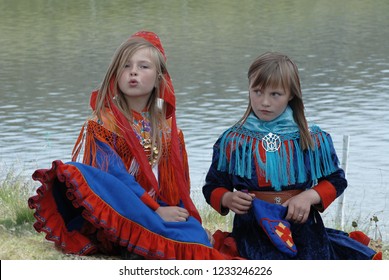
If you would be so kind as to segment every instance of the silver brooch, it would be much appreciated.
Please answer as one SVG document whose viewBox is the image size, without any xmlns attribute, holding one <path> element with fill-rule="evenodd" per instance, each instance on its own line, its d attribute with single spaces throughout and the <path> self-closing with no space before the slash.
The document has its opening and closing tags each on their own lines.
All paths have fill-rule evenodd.
<svg viewBox="0 0 389 280">
<path fill-rule="evenodd" d="M 277 196 L 274 198 L 274 203 L 276 204 L 280 204 L 278 205 L 282 204 L 282 200 L 281 197 Z"/>
<path fill-rule="evenodd" d="M 265 136 L 262 139 L 262 147 L 268 152 L 273 152 L 278 151 L 281 145 L 281 141 L 279 136 L 270 132 Z"/>
</svg>

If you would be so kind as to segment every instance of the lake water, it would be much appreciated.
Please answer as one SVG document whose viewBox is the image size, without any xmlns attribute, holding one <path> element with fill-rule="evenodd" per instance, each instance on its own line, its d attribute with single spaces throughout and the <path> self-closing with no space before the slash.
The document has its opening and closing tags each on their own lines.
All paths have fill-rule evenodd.
<svg viewBox="0 0 389 280">
<path fill-rule="evenodd" d="M 373 214 L 378 216 L 380 229 L 387 240 L 389 235 L 389 19 L 389 0 L 266 1 L 251 0 L 239 1 L 169 1 L 59 1 L 25 0 L 10 1 L 0 0 L 0 163 L 2 172 L 14 168 L 29 176 L 37 168 L 48 168 L 54 159 L 69 160 L 72 147 L 81 126 L 90 113 L 88 102 L 90 92 L 98 86 L 116 48 L 131 34 L 142 29 L 152 30 L 160 35 L 168 57 L 168 65 L 176 90 L 178 123 L 185 135 L 189 158 L 193 195 L 198 205 L 204 203 L 200 190 L 211 159 L 213 145 L 220 133 L 241 117 L 247 105 L 247 68 L 255 57 L 268 50 L 285 52 L 299 65 L 307 117 L 332 134 L 339 157 L 343 158 L 343 135 L 349 135 L 350 139 L 347 161 L 347 175 L 349 186 L 345 194 L 346 225 L 350 225 L 353 219 L 365 224 Z M 333 222 L 337 206 L 335 202 L 323 215 Z"/>
</svg>

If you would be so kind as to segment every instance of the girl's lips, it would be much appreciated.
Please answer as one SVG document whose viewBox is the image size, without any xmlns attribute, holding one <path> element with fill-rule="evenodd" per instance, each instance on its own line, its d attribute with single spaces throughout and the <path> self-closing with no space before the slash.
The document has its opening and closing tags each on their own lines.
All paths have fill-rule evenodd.
<svg viewBox="0 0 389 280">
<path fill-rule="evenodd" d="M 136 86 L 138 83 L 138 81 L 134 80 L 130 80 L 129 85 L 132 86 Z"/>
</svg>

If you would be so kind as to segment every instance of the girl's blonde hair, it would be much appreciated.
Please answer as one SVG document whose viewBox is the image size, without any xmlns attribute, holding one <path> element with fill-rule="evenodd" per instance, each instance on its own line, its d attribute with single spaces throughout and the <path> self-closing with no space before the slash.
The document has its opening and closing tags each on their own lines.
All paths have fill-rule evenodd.
<svg viewBox="0 0 389 280">
<path fill-rule="evenodd" d="M 153 59 L 157 70 L 157 81 L 147 104 L 147 109 L 150 114 L 151 136 L 151 141 L 152 147 L 157 147 L 158 151 L 162 151 L 162 142 L 163 136 L 160 132 L 165 132 L 168 125 L 166 119 L 166 106 L 159 97 L 163 98 L 161 95 L 167 85 L 164 75 L 168 71 L 164 57 L 156 47 L 148 41 L 140 37 L 133 37 L 122 43 L 116 51 L 113 57 L 97 95 L 96 106 L 94 114 L 98 119 L 102 119 L 102 115 L 106 115 L 106 111 L 110 106 L 109 99 L 113 99 L 114 103 L 131 124 L 133 119 L 130 107 L 118 86 L 118 80 L 122 73 L 128 61 L 138 50 L 146 48 L 150 50 Z M 159 160 L 161 153 L 159 153 L 157 160 Z"/>
<path fill-rule="evenodd" d="M 282 86 L 286 90 L 290 90 L 291 95 L 293 98 L 289 101 L 289 105 L 293 111 L 293 117 L 299 128 L 300 134 L 300 145 L 304 150 L 313 147 L 313 142 L 305 115 L 304 103 L 303 102 L 300 81 L 297 66 L 289 57 L 281 53 L 273 52 L 267 52 L 256 58 L 249 68 L 248 73 L 249 86 L 254 87 L 265 88 L 269 86 L 274 87 Z M 243 124 L 252 110 L 250 98 L 246 112 L 238 123 Z"/>
</svg>

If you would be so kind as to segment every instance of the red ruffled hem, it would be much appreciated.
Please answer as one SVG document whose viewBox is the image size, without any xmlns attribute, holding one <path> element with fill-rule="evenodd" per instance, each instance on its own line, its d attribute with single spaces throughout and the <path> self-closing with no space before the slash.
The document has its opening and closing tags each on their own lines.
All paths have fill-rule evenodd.
<svg viewBox="0 0 389 280">
<path fill-rule="evenodd" d="M 43 184 L 37 191 L 38 195 L 29 198 L 29 207 L 36 210 L 34 215 L 37 221 L 33 226 L 38 232 L 46 232 L 46 239 L 53 241 L 67 253 L 83 255 L 91 254 L 97 251 L 98 247 L 86 236 L 77 231 L 68 232 L 63 219 L 59 212 L 53 210 L 56 206 L 52 192 L 52 185 L 55 179 L 65 183 L 67 187 L 67 196 L 76 208 L 81 207 L 86 208 L 82 213 L 83 217 L 99 230 L 98 238 L 102 244 L 106 244 L 104 251 L 109 254 L 113 244 L 125 247 L 130 251 L 150 259 L 199 259 L 203 260 L 210 259 L 224 259 L 229 258 L 214 249 L 200 244 L 180 242 L 163 237 L 120 215 L 90 189 L 85 179 L 75 166 L 64 164 L 60 161 L 54 161 L 51 170 L 37 170 L 33 175 L 33 180 L 38 180 Z"/>
<path fill-rule="evenodd" d="M 232 259 L 242 259 L 244 258 L 240 257 L 235 239 L 231 237 L 229 232 L 222 232 L 221 230 L 217 230 L 213 235 L 214 241 L 214 248 L 218 250 L 218 251 Z"/>
<path fill-rule="evenodd" d="M 45 238 L 50 241 L 54 242 L 56 246 L 62 249 L 66 253 L 81 255 L 88 255 L 96 252 L 97 248 L 87 237 L 76 231 L 69 232 L 66 227 L 63 219 L 59 212 L 52 210 L 57 208 L 55 200 L 52 193 L 52 186 L 57 176 L 57 166 L 64 164 L 60 161 L 54 161 L 50 170 L 46 169 L 37 170 L 33 175 L 33 180 L 39 180 L 43 185 L 37 189 L 37 195 L 30 198 L 28 202 L 30 208 L 35 210 L 34 216 L 37 220 L 33 226 L 37 232 L 45 232 L 46 234 Z"/>
<path fill-rule="evenodd" d="M 349 233 L 349 237 L 357 241 L 366 246 L 369 246 L 370 240 L 371 240 L 364 232 L 360 231 L 354 231 Z M 382 252 L 378 252 L 373 256 L 372 260 L 382 260 Z"/>
</svg>

